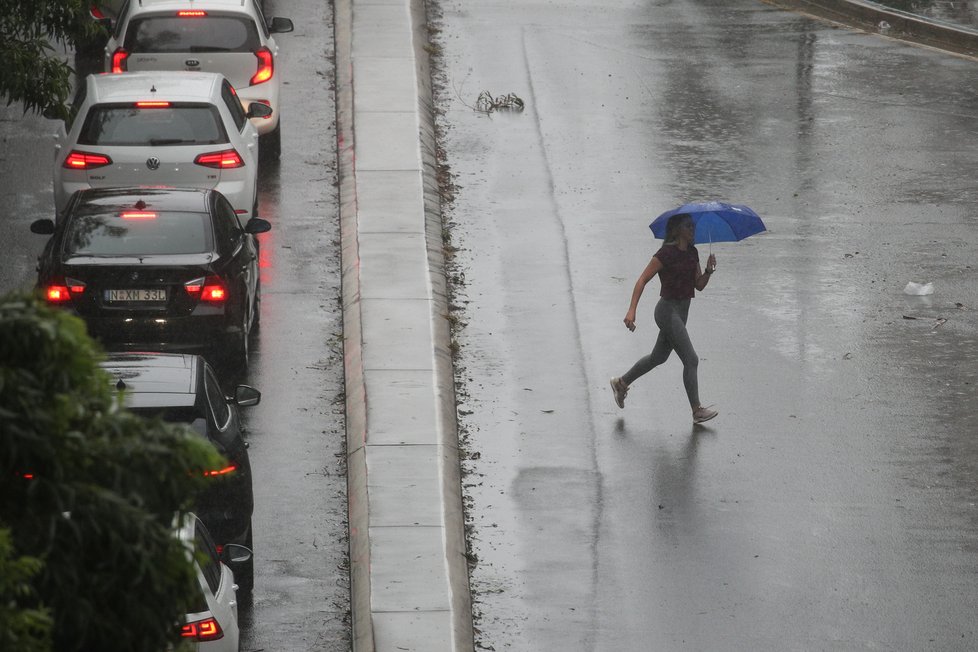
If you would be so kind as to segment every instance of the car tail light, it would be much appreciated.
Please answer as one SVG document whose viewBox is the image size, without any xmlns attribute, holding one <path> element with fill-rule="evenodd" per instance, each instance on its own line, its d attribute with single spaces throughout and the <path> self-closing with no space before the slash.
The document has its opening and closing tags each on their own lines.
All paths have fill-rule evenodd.
<svg viewBox="0 0 978 652">
<path fill-rule="evenodd" d="M 181 637 L 193 639 L 197 641 L 210 641 L 217 640 L 223 637 L 223 631 L 216 619 L 211 616 L 205 619 L 184 624 L 181 629 Z"/>
<path fill-rule="evenodd" d="M 221 169 L 227 169 L 243 167 L 245 165 L 243 160 L 235 149 L 224 150 L 224 151 L 201 154 L 195 158 L 194 163 L 206 167 Z"/>
<path fill-rule="evenodd" d="M 273 59 L 271 51 L 267 47 L 263 47 L 254 52 L 258 60 L 258 66 L 256 72 L 250 81 L 250 85 L 254 85 L 265 82 L 272 78 L 273 74 Z"/>
<path fill-rule="evenodd" d="M 136 108 L 166 108 L 170 107 L 170 102 L 166 101 L 157 101 L 142 101 L 136 102 Z"/>
<path fill-rule="evenodd" d="M 185 289 L 190 295 L 198 296 L 200 300 L 215 303 L 220 303 L 226 300 L 227 296 L 226 289 L 220 278 L 213 276 L 208 276 L 192 280 L 185 283 Z"/>
<path fill-rule="evenodd" d="M 237 464 L 231 463 L 226 466 L 220 469 L 212 470 L 207 470 L 202 473 L 206 477 L 212 477 L 225 476 L 236 472 L 239 468 Z"/>
<path fill-rule="evenodd" d="M 89 13 L 92 18 L 96 20 L 101 20 L 106 18 L 105 14 L 103 13 L 98 5 L 93 3 L 89 7 Z"/>
<path fill-rule="evenodd" d="M 113 164 L 111 158 L 105 155 L 73 150 L 68 155 L 63 163 L 63 167 L 68 169 L 83 170 L 89 170 Z"/>
<path fill-rule="evenodd" d="M 111 64 L 111 73 L 121 73 L 127 71 L 127 60 L 130 53 L 122 48 L 118 48 L 112 53 Z"/>
<path fill-rule="evenodd" d="M 85 283 L 76 279 L 66 278 L 62 284 L 59 280 L 45 287 L 44 292 L 44 296 L 49 303 L 56 304 L 61 304 L 70 301 L 72 295 L 83 293 L 85 289 Z"/>
<path fill-rule="evenodd" d="M 207 12 L 203 10 L 179 10 L 176 15 L 182 18 L 190 18 L 205 17 L 207 16 Z"/>
</svg>

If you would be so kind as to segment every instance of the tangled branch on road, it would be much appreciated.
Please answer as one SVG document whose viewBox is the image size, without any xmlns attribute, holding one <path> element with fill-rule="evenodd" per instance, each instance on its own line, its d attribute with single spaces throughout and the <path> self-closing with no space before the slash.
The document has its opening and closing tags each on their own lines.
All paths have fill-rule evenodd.
<svg viewBox="0 0 978 652">
<path fill-rule="evenodd" d="M 476 103 L 476 110 L 486 113 L 490 113 L 497 110 L 507 110 L 521 112 L 524 108 L 524 104 L 523 100 L 513 93 L 508 94 L 495 97 L 488 91 L 483 91 L 479 96 Z"/>
</svg>

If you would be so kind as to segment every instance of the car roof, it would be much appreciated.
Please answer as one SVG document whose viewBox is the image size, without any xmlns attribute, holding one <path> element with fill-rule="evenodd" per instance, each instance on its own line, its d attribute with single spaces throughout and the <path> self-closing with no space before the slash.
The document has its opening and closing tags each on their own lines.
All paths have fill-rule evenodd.
<svg viewBox="0 0 978 652">
<path fill-rule="evenodd" d="M 107 372 L 116 388 L 125 391 L 126 406 L 130 408 L 187 407 L 195 405 L 199 370 L 202 365 L 201 356 L 190 354 L 156 353 L 110 353 L 104 361 L 100 362 L 100 367 Z"/>
<path fill-rule="evenodd" d="M 146 71 L 142 72 L 105 73 L 89 75 L 89 93 L 91 101 L 100 103 L 160 100 L 192 102 L 197 101 L 212 101 L 221 96 L 221 86 L 224 76 L 219 73 L 211 72 L 181 71 Z"/>
<path fill-rule="evenodd" d="M 92 188 L 82 190 L 71 210 L 73 215 L 101 214 L 109 210 L 117 210 L 121 208 L 132 208 L 181 212 L 208 212 L 208 196 L 214 190 L 191 188 L 170 188 L 132 186 L 128 187 Z M 145 203 L 140 206 L 135 206 L 140 200 Z"/>
</svg>

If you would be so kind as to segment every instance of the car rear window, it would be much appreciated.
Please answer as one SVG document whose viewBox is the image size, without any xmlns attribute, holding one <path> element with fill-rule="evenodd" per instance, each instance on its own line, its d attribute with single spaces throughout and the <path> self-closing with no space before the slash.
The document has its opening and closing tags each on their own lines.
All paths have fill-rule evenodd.
<svg viewBox="0 0 978 652">
<path fill-rule="evenodd" d="M 67 226 L 64 249 L 66 254 L 85 256 L 126 256 L 195 254 L 211 252 L 213 235 L 209 215 L 205 213 L 172 213 L 158 214 L 154 219 L 126 219 L 117 214 L 105 214 L 76 216 Z"/>
<path fill-rule="evenodd" d="M 248 17 L 211 15 L 200 17 L 181 17 L 169 15 L 165 16 L 147 16 L 133 19 L 129 24 L 123 47 L 132 53 L 199 52 L 252 52 L 261 47 L 256 23 Z"/>
<path fill-rule="evenodd" d="M 172 103 L 165 107 L 141 108 L 132 103 L 120 104 L 98 104 L 89 109 L 78 139 L 79 145 L 121 146 L 202 145 L 222 144 L 229 142 L 220 114 L 216 106 L 204 103 Z"/>
</svg>

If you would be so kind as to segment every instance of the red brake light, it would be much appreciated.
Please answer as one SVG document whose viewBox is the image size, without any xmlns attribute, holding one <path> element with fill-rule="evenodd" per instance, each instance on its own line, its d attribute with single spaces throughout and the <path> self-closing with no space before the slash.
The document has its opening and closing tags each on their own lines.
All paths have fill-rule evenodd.
<svg viewBox="0 0 978 652">
<path fill-rule="evenodd" d="M 140 101 L 135 103 L 138 108 L 166 108 L 170 107 L 170 102 L 166 101 Z"/>
<path fill-rule="evenodd" d="M 44 291 L 45 298 L 49 303 L 58 304 L 64 303 L 70 300 L 72 294 L 79 294 L 85 291 L 85 283 L 76 279 L 66 278 L 63 283 L 56 282 L 46 287 Z"/>
<path fill-rule="evenodd" d="M 123 220 L 153 220 L 157 218 L 157 212 L 135 211 L 127 211 L 120 214 Z"/>
<path fill-rule="evenodd" d="M 227 293 L 223 284 L 219 278 L 215 276 L 211 276 L 204 278 L 199 278 L 185 283 L 185 289 L 189 294 L 198 295 L 200 300 L 217 303 L 223 302 L 227 297 Z M 217 472 L 206 472 L 205 475 L 215 474 Z"/>
<path fill-rule="evenodd" d="M 181 636 L 184 638 L 191 638 L 197 641 L 210 641 L 217 640 L 223 637 L 223 632 L 219 624 L 215 618 L 210 617 L 203 620 L 187 623 L 181 627 Z"/>
<path fill-rule="evenodd" d="M 190 17 L 192 18 L 199 17 L 203 17 L 207 16 L 207 12 L 203 10 L 179 10 L 176 15 L 179 17 L 184 18 Z"/>
<path fill-rule="evenodd" d="M 254 52 L 258 60 L 258 67 L 256 72 L 249 82 L 250 85 L 255 85 L 267 81 L 273 77 L 273 59 L 271 51 L 267 47 L 263 47 Z"/>
<path fill-rule="evenodd" d="M 238 466 L 232 463 L 225 467 L 220 469 L 214 470 L 210 470 L 204 471 L 203 475 L 206 477 L 211 477 L 227 475 L 235 472 L 238 470 Z"/>
<path fill-rule="evenodd" d="M 112 160 L 108 156 L 74 150 L 69 153 L 62 166 L 68 169 L 83 170 L 88 170 L 106 166 L 111 164 Z"/>
<path fill-rule="evenodd" d="M 66 286 L 59 286 L 55 285 L 53 286 L 49 286 L 46 291 L 46 297 L 49 302 L 54 303 L 61 303 L 67 301 L 70 297 L 68 289 Z"/>
<path fill-rule="evenodd" d="M 201 166 L 222 169 L 238 168 L 244 166 L 244 161 L 235 149 L 225 150 L 224 151 L 201 154 L 195 158 L 194 163 Z"/>
<path fill-rule="evenodd" d="M 101 20 L 106 18 L 105 14 L 103 13 L 98 5 L 93 3 L 89 7 L 89 12 L 91 17 L 96 20 Z"/>
<path fill-rule="evenodd" d="M 113 52 L 111 62 L 112 60 L 111 71 L 113 73 L 127 72 L 127 61 L 129 54 L 126 50 L 119 48 Z"/>
</svg>

